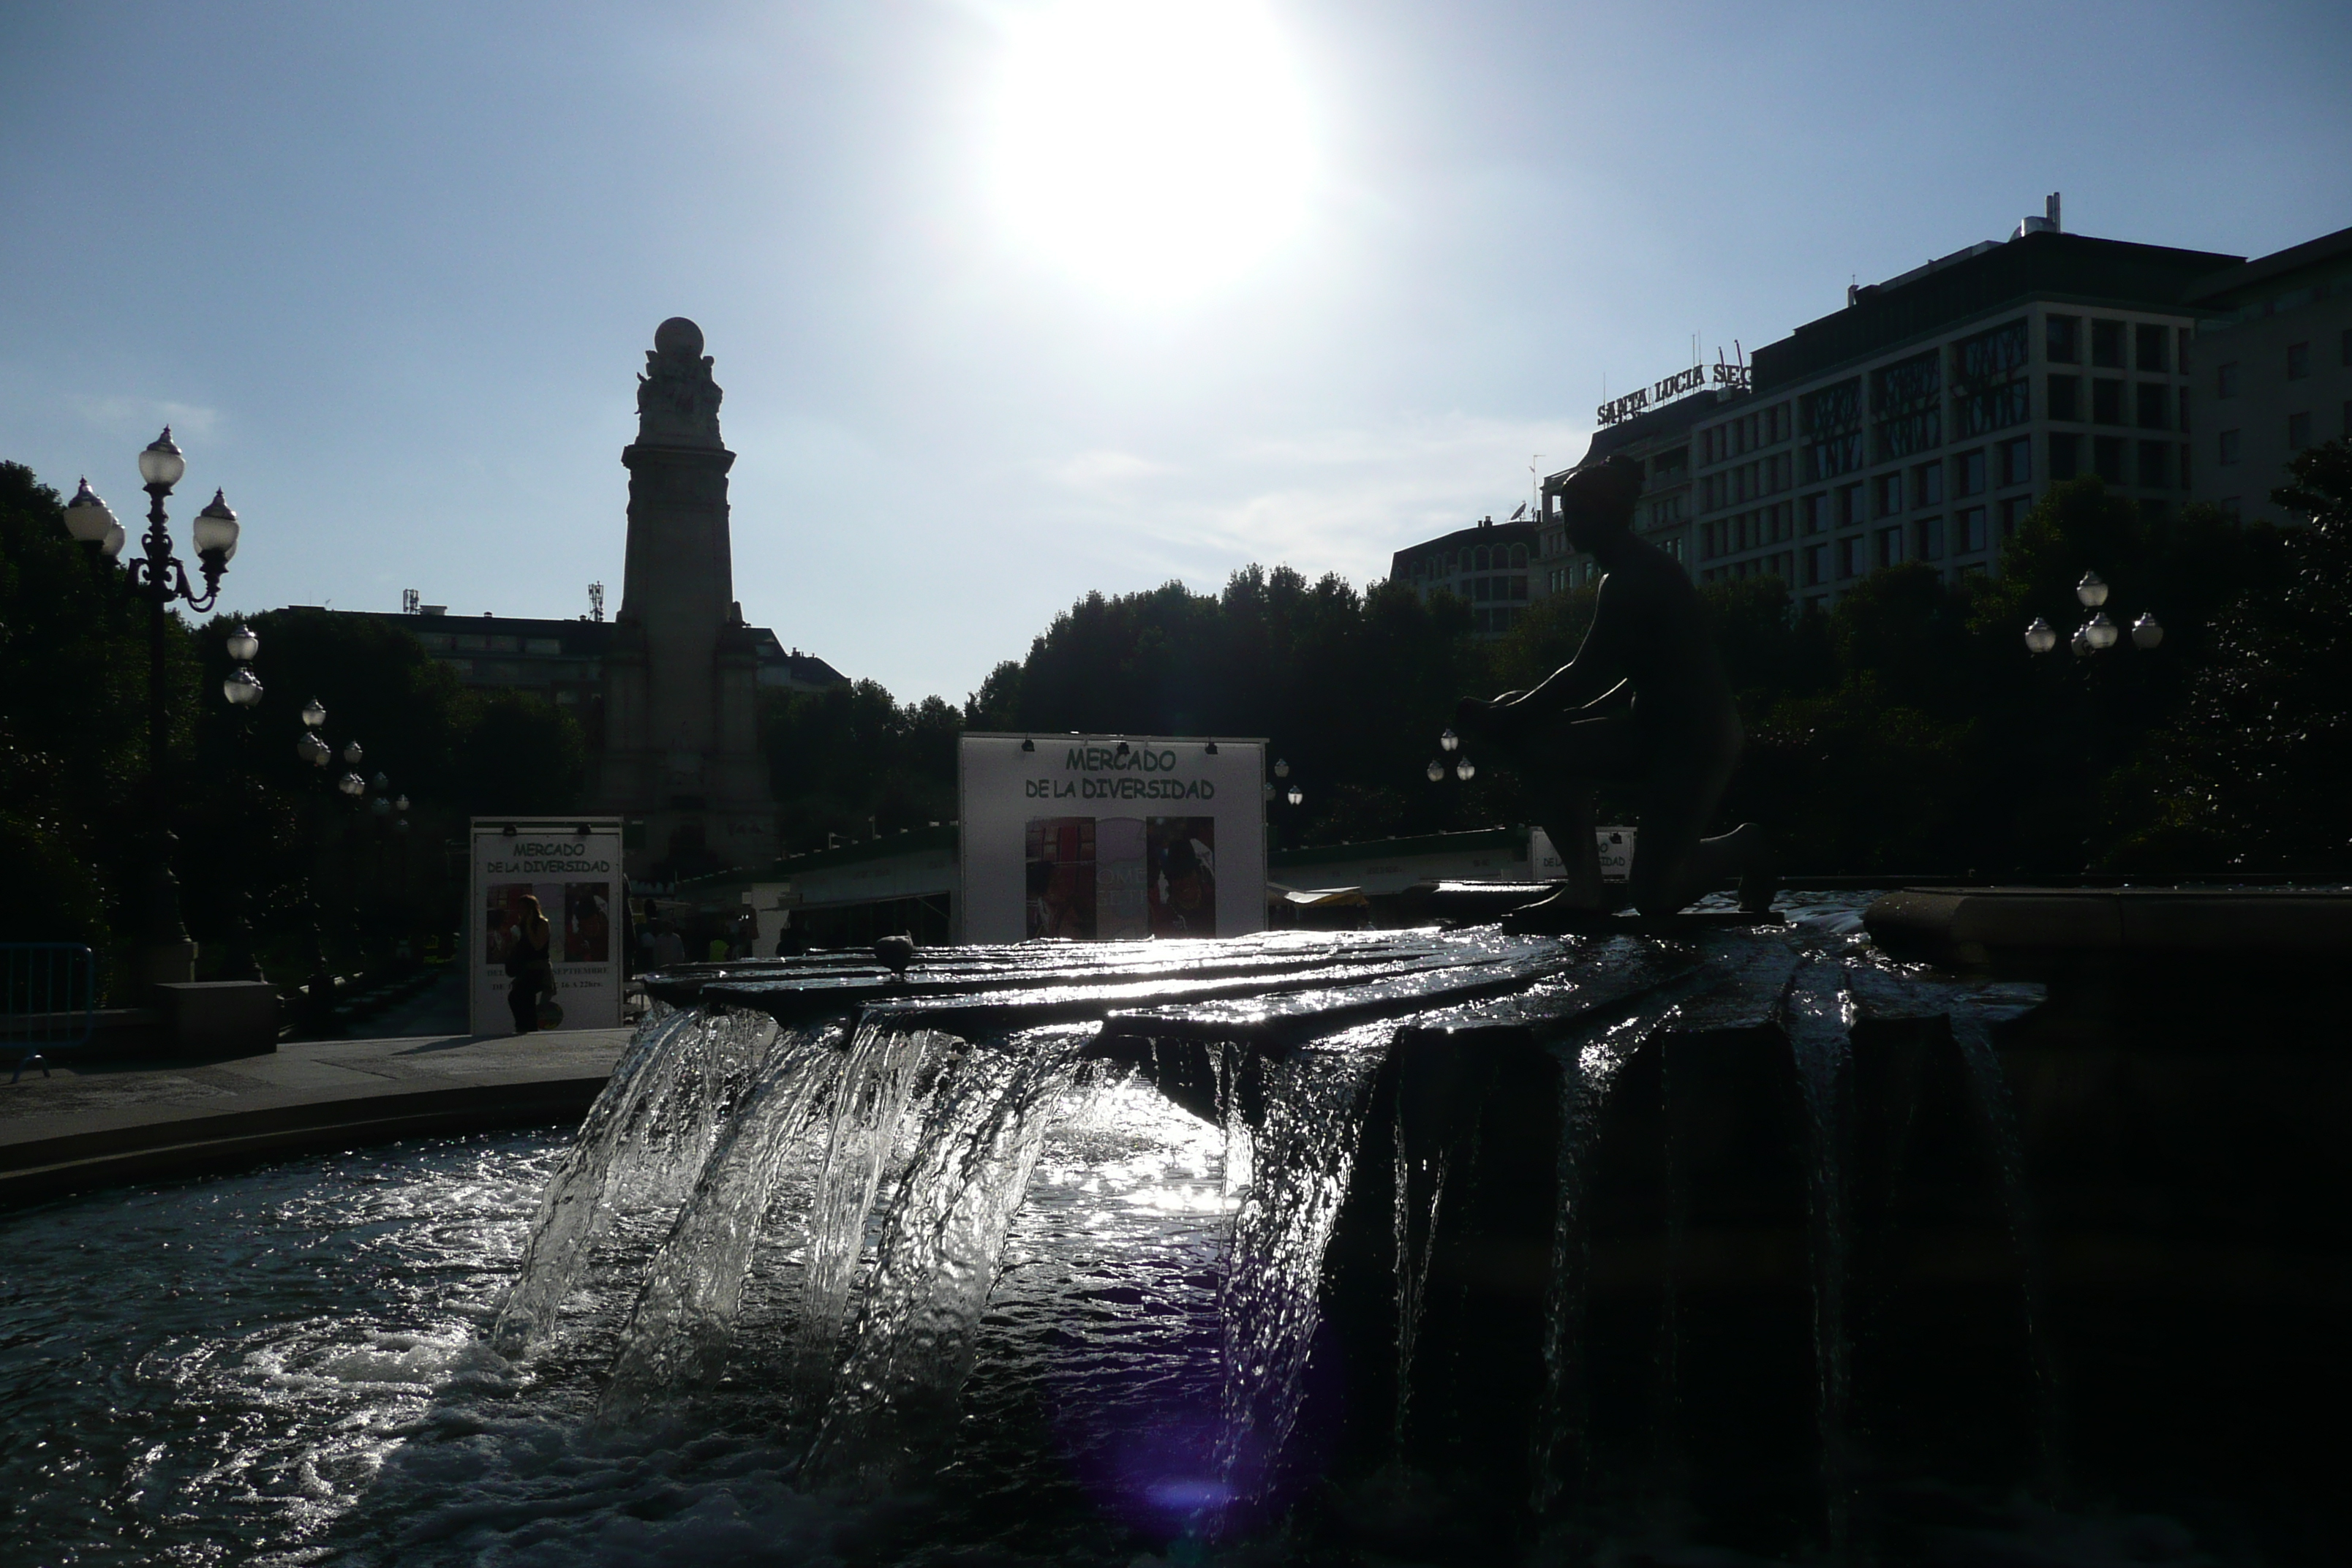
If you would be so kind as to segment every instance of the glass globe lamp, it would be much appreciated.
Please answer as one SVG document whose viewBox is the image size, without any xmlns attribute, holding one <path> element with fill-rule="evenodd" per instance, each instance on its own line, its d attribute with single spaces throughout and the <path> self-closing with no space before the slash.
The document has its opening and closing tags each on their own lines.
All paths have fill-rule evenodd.
<svg viewBox="0 0 2352 1568">
<path fill-rule="evenodd" d="M 2075 589 L 2077 599 L 2084 608 L 2095 610 L 2105 603 L 2109 592 L 2108 585 L 2094 572 L 2086 572 Z"/>
<path fill-rule="evenodd" d="M 235 707 L 250 707 L 258 703 L 263 694 L 262 685 L 247 668 L 239 668 L 231 671 L 223 682 L 224 698 Z"/>
<path fill-rule="evenodd" d="M 2095 651 L 2104 651 L 2115 646 L 2120 635 L 2119 630 L 2102 610 L 2095 615 L 2084 626 L 2084 637 Z"/>
<path fill-rule="evenodd" d="M 295 748 L 298 757 L 317 768 L 324 769 L 331 758 L 331 750 L 325 742 L 313 731 L 306 731 L 296 742 Z"/>
<path fill-rule="evenodd" d="M 366 781 L 355 773 L 348 773 L 338 782 L 337 788 L 348 796 L 355 799 L 366 794 Z"/>
<path fill-rule="evenodd" d="M 215 497 L 195 518 L 192 529 L 194 544 L 200 557 L 226 564 L 236 553 L 240 527 L 235 512 L 226 505 L 224 494 L 217 489 Z"/>
<path fill-rule="evenodd" d="M 1303 792 L 1299 785 L 1292 784 L 1286 794 L 1286 798 L 1289 805 L 1295 807 L 1302 804 L 1303 800 Z"/>
<path fill-rule="evenodd" d="M 2131 629 L 2131 638 L 2136 647 L 2144 650 L 2150 650 L 2160 645 L 2164 636 L 2164 629 L 2151 612 L 2144 612 L 2134 624 Z"/>
<path fill-rule="evenodd" d="M 364 750 L 359 742 L 352 741 L 342 749 L 342 759 L 349 766 L 356 767 L 364 758 Z"/>
<path fill-rule="evenodd" d="M 225 638 L 225 648 L 228 658 L 236 664 L 248 664 L 258 655 L 259 638 L 247 625 L 241 624 Z"/>
<path fill-rule="evenodd" d="M 327 714 L 322 703 L 314 697 L 301 710 L 301 719 L 306 728 L 315 730 L 322 726 L 326 720 Z"/>
<path fill-rule="evenodd" d="M 1274 763 L 1272 771 L 1276 778 L 1286 778 L 1291 771 L 1286 760 L 1278 759 Z"/>
<path fill-rule="evenodd" d="M 1459 737 L 1449 726 L 1440 736 L 1440 745 L 1444 752 L 1450 753 L 1455 752 L 1460 745 Z"/>
<path fill-rule="evenodd" d="M 84 478 L 73 498 L 68 501 L 64 510 L 64 519 L 70 536 L 79 542 L 95 545 L 103 545 L 110 529 L 119 529 L 119 523 L 108 507 L 96 494 Z"/>
<path fill-rule="evenodd" d="M 2030 651 L 2036 655 L 2045 654 L 2053 650 L 2057 644 L 2058 635 L 2043 617 L 2036 616 L 2024 633 L 2024 641 Z"/>
<path fill-rule="evenodd" d="M 1440 782 L 1444 775 L 1445 770 L 1442 762 L 1433 759 L 1427 764 L 1425 774 L 1429 782 L 1434 784 Z"/>
<path fill-rule="evenodd" d="M 140 454 L 138 465 L 143 485 L 168 493 L 179 481 L 184 473 L 185 462 L 181 451 L 172 440 L 170 428 L 167 425 L 159 437 Z"/>
<path fill-rule="evenodd" d="M 1475 765 L 1467 756 L 1464 756 L 1456 763 L 1454 770 L 1457 779 L 1466 782 L 1475 776 L 1476 770 Z"/>
</svg>

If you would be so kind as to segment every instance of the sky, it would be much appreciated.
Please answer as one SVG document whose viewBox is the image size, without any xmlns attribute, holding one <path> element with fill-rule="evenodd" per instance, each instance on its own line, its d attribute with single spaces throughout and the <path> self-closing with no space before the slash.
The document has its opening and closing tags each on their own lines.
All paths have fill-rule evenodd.
<svg viewBox="0 0 2352 1568">
<path fill-rule="evenodd" d="M 397 610 L 404 587 L 462 615 L 577 616 L 596 580 L 619 607 L 635 374 L 665 317 L 699 322 L 726 400 L 736 592 L 749 620 L 903 699 L 963 697 L 1080 596 L 1182 583 L 1210 592 L 1251 561 L 1370 583 L 1398 547 L 1511 508 L 1584 450 L 1598 402 L 1838 310 L 1845 289 L 2011 230 L 2057 190 L 2072 232 L 2255 256 L 2352 224 L 2352 10 L 2335 3 L 1515 4 L 1498 0 L 806 0 L 763 4 L 100 4 L 8 0 L 0 26 L 0 452 L 68 494 L 83 474 L 127 522 L 142 509 L 134 457 L 167 421 L 187 456 L 177 531 L 218 485 L 246 525 L 223 605 Z"/>
</svg>

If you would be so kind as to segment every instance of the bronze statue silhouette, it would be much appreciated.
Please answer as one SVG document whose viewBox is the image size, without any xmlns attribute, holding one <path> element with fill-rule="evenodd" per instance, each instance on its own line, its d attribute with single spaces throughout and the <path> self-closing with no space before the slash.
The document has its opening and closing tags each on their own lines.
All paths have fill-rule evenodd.
<svg viewBox="0 0 2352 1568">
<path fill-rule="evenodd" d="M 1641 479 L 1639 464 L 1615 457 L 1545 487 L 1546 505 L 1557 494 L 1571 548 L 1591 554 L 1602 571 L 1592 625 L 1573 659 L 1530 690 L 1505 692 L 1487 702 L 1465 697 L 1457 709 L 1456 726 L 1516 768 L 1536 793 L 1538 819 L 1564 859 L 1568 879 L 1553 895 L 1513 913 L 1512 925 L 1567 924 L 1605 904 L 1594 828 L 1597 785 L 1629 784 L 1636 794 L 1639 832 L 1631 873 L 1631 901 L 1644 917 L 1671 914 L 1735 876 L 1741 877 L 1741 910 L 1769 913 L 1772 888 L 1762 871 L 1762 833 L 1751 823 L 1714 839 L 1700 837 L 1734 772 L 1742 746 L 1742 729 L 1698 595 L 1679 563 L 1631 531 Z"/>
</svg>

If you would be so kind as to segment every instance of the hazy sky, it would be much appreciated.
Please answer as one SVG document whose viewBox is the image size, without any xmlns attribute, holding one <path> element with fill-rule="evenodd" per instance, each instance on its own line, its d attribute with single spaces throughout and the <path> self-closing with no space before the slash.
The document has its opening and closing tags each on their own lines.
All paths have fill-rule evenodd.
<svg viewBox="0 0 2352 1568">
<path fill-rule="evenodd" d="M 599 578 L 618 605 L 635 374 L 663 317 L 697 319 L 726 393 L 738 594 L 749 618 L 901 696 L 961 696 L 1084 591 L 1217 584 L 1252 559 L 1370 581 L 1399 545 L 1517 504 L 1534 453 L 1557 468 L 1582 452 L 1596 402 L 1740 342 L 1750 349 L 1843 304 L 1843 289 L 2009 230 L 2055 189 L 2075 232 L 2257 255 L 2352 222 L 2352 8 L 2328 3 L 1817 5 L 1185 0 L 1178 5 L 883 0 L 618 5 L 123 5 L 6 0 L 0 16 L 0 450 L 67 491 L 84 472 L 128 523 L 142 506 L 133 457 L 168 419 L 189 457 L 181 520 L 221 484 L 247 525 L 228 601 L 396 610 L 404 586 L 465 614 L 576 616 Z"/>
</svg>

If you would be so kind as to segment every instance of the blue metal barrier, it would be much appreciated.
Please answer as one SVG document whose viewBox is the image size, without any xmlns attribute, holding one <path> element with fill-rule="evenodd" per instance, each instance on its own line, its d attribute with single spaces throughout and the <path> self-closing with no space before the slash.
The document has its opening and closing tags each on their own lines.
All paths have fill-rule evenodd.
<svg viewBox="0 0 2352 1568">
<path fill-rule="evenodd" d="M 59 942 L 0 942 L 0 1051 L 16 1056 L 10 1083 L 16 1083 L 26 1067 L 37 1065 L 49 1076 L 45 1052 L 79 1047 L 90 1039 L 95 1026 L 95 961 L 90 946 Z"/>
</svg>

